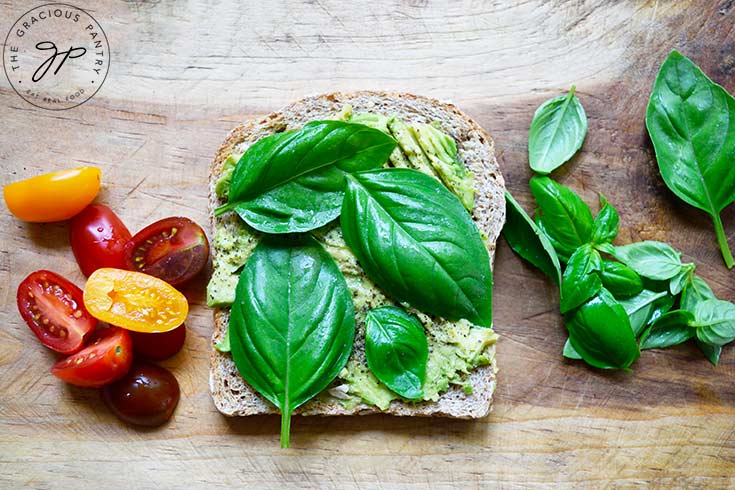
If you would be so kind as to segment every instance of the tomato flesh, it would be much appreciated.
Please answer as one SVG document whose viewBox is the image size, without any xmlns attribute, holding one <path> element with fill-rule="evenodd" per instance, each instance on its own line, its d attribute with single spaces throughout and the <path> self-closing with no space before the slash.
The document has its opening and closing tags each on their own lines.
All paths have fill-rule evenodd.
<svg viewBox="0 0 735 490">
<path fill-rule="evenodd" d="M 72 169 L 48 173 L 6 185 L 3 190 L 4 198 L 11 213 L 21 220 L 31 222 L 51 222 L 69 219 L 81 211 L 94 200 L 100 189 L 101 172 L 99 168 L 93 167 L 81 167 Z"/>
<path fill-rule="evenodd" d="M 145 426 L 158 426 L 169 420 L 179 400 L 180 390 L 177 380 L 169 371 L 161 367 L 148 363 L 136 363 L 122 379 L 103 388 L 103 399 L 116 416 L 127 423 Z"/>
<path fill-rule="evenodd" d="M 22 317 L 44 346 L 63 354 L 71 354 L 81 349 L 86 335 L 97 327 L 98 321 L 88 313 L 83 303 L 83 294 L 81 289 L 59 275 L 47 270 L 41 270 L 32 273 L 23 280 L 18 288 L 16 298 L 19 311 Z"/>
<path fill-rule="evenodd" d="M 179 217 L 174 217 L 161 220 L 150 225 L 134 235 L 125 248 L 125 261 L 129 269 L 149 274 L 162 279 L 173 285 L 184 283 L 199 273 L 205 267 L 209 253 L 209 245 L 206 235 L 200 226 L 187 218 Z"/>
<path fill-rule="evenodd" d="M 158 361 L 166 359 L 178 353 L 184 345 L 186 336 L 186 326 L 183 324 L 178 327 L 167 332 L 159 333 L 147 333 L 131 331 L 131 336 L 133 343 L 133 348 L 135 353 L 149 359 Z"/>
<path fill-rule="evenodd" d="M 80 351 L 70 356 L 57 361 L 51 369 L 51 373 L 68 383 L 83 387 L 100 387 L 108 384 L 124 376 L 128 371 L 132 363 L 132 342 L 129 334 L 126 330 L 114 327 L 97 331 L 91 336 L 89 345 Z"/>
<path fill-rule="evenodd" d="M 188 303 L 186 297 L 170 285 L 158 278 L 138 272 L 109 268 L 101 268 L 90 275 L 84 289 L 84 304 L 91 315 L 112 325 L 135 331 L 152 333 L 172 330 L 181 325 L 184 321 L 188 312 Z"/>
<path fill-rule="evenodd" d="M 131 234 L 119 217 L 108 207 L 100 204 L 93 204 L 88 206 L 70 221 L 70 241 L 73 253 L 83 273 L 88 276 L 96 270 L 104 267 L 125 268 L 124 255 L 125 244 L 130 240 Z"/>
</svg>

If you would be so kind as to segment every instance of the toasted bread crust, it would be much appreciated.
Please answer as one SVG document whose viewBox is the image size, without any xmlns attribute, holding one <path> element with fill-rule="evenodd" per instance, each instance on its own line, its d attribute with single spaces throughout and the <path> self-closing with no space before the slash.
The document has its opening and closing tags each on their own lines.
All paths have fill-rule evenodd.
<svg viewBox="0 0 735 490">
<path fill-rule="evenodd" d="M 397 113 L 408 122 L 424 122 L 439 121 L 443 129 L 456 138 L 460 158 L 475 176 L 476 200 L 472 215 L 479 229 L 485 234 L 491 265 L 494 257 L 495 245 L 505 219 L 504 182 L 495 158 L 493 141 L 486 131 L 453 105 L 436 100 L 411 94 L 362 91 L 347 93 L 333 93 L 305 98 L 259 120 L 245 122 L 232 130 L 218 151 L 210 167 L 210 189 L 209 208 L 212 228 L 216 229 L 222 218 L 214 218 L 213 211 L 220 203 L 214 191 L 224 161 L 240 145 L 254 142 L 273 133 L 300 127 L 310 120 L 334 117 L 345 103 L 351 104 L 355 111 L 372 111 L 387 114 Z M 468 377 L 473 392 L 467 395 L 461 387 L 452 386 L 435 402 L 406 403 L 398 400 L 392 402 L 386 411 L 371 405 L 363 404 L 348 408 L 341 403 L 315 398 L 294 412 L 304 415 L 349 415 L 379 413 L 410 416 L 445 416 L 463 418 L 476 418 L 485 416 L 490 410 L 495 384 L 496 364 L 494 354 L 492 364 L 474 369 Z M 277 413 L 278 409 L 265 400 L 244 382 L 230 356 L 213 348 L 210 369 L 210 388 L 216 407 L 225 415 L 235 416 Z M 214 310 L 213 345 L 223 339 L 229 320 L 229 308 Z"/>
</svg>

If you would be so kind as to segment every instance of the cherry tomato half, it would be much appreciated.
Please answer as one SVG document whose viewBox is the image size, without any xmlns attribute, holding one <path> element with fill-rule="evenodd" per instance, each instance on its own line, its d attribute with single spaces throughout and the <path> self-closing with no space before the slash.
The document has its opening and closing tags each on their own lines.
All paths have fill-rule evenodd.
<svg viewBox="0 0 735 490">
<path fill-rule="evenodd" d="M 98 321 L 88 313 L 83 303 L 83 291 L 67 280 L 50 271 L 41 270 L 32 273 L 24 279 L 18 287 L 16 299 L 19 312 L 32 331 L 45 346 L 63 354 L 71 354 L 82 348 L 85 336 L 97 326 Z"/>
<path fill-rule="evenodd" d="M 192 278 L 202 270 L 206 264 L 209 252 L 209 244 L 205 234 L 201 227 L 187 218 L 179 217 L 172 217 L 155 222 L 134 235 L 125 247 L 125 260 L 129 269 L 155 276 L 173 285 L 181 284 Z"/>
<path fill-rule="evenodd" d="M 186 336 L 186 326 L 183 324 L 178 327 L 167 332 L 159 333 L 147 333 L 131 331 L 131 336 L 133 343 L 133 349 L 136 354 L 139 354 L 149 359 L 158 361 L 166 359 L 178 353 L 184 345 Z"/>
<path fill-rule="evenodd" d="M 79 352 L 56 362 L 51 369 L 51 373 L 68 383 L 83 387 L 100 387 L 119 379 L 127 373 L 132 363 L 132 344 L 128 331 L 119 328 L 111 327 L 94 332 L 90 338 L 90 344 Z"/>
<path fill-rule="evenodd" d="M 131 424 L 147 426 L 158 426 L 169 420 L 179 400 L 180 390 L 177 380 L 168 370 L 152 364 L 136 362 L 125 376 L 113 384 L 104 387 L 102 394 L 104 400 L 113 413 L 122 420 Z"/>
<path fill-rule="evenodd" d="M 85 306 L 91 315 L 112 325 L 135 331 L 152 333 L 171 331 L 183 323 L 188 313 L 188 303 L 186 297 L 170 285 L 158 278 L 142 273 L 111 268 L 97 269 L 88 279 L 83 294 Z"/>
<path fill-rule="evenodd" d="M 48 173 L 6 185 L 3 190 L 5 201 L 11 213 L 21 220 L 31 222 L 50 222 L 66 220 L 74 216 L 91 203 L 99 192 L 101 172 L 99 168 L 93 167 L 81 167 L 72 169 Z"/>
<path fill-rule="evenodd" d="M 99 204 L 93 204 L 88 206 L 70 221 L 70 241 L 73 253 L 83 273 L 88 276 L 97 269 L 105 267 L 125 268 L 123 257 L 125 244 L 130 240 L 131 235 L 127 228 L 120 219 L 109 207 Z"/>
</svg>

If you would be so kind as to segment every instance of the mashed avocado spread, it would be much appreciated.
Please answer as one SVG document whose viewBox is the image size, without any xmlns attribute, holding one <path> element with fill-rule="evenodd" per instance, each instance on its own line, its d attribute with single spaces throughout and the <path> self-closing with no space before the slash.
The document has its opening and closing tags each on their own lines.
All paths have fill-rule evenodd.
<svg viewBox="0 0 735 490">
<path fill-rule="evenodd" d="M 365 274 L 344 241 L 338 223 L 333 223 L 312 232 L 332 256 L 343 274 L 352 293 L 356 314 L 356 349 L 331 388 L 320 395 L 322 399 L 338 400 L 348 407 L 364 403 L 375 405 L 381 409 L 387 409 L 392 401 L 401 398 L 378 381 L 368 368 L 362 347 L 366 314 L 371 309 L 385 305 L 401 306 L 417 316 L 426 329 L 429 351 L 426 380 L 424 386 L 424 400 L 435 401 L 451 385 L 460 385 L 470 394 L 469 372 L 477 366 L 490 364 L 494 356 L 494 345 L 497 337 L 492 329 L 475 327 L 466 320 L 451 322 L 424 314 L 406 305 L 399 305 L 380 290 Z M 399 144 L 390 157 L 390 166 L 413 168 L 435 177 L 457 196 L 469 211 L 474 207 L 474 177 L 458 159 L 455 140 L 432 124 L 407 124 L 398 117 L 372 113 L 354 113 L 347 104 L 336 118 L 370 126 L 393 136 Z M 227 307 L 233 303 L 240 271 L 258 242 L 260 234 L 248 226 L 234 213 L 228 213 L 220 218 L 212 243 L 214 249 L 213 274 L 207 288 L 207 304 L 214 307 Z M 224 163 L 220 179 L 216 184 L 215 191 L 218 198 L 226 200 L 230 177 L 240 155 L 231 155 Z M 226 339 L 215 347 L 222 351 L 229 351 L 229 343 Z"/>
</svg>

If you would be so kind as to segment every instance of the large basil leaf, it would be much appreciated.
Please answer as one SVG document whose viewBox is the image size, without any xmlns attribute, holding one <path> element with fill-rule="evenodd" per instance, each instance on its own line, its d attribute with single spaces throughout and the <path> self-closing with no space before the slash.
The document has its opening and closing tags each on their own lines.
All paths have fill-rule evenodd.
<svg viewBox="0 0 735 490">
<path fill-rule="evenodd" d="M 536 110 L 530 127 L 528 139 L 529 162 L 532 169 L 541 174 L 548 174 L 570 159 L 582 146 L 588 127 L 586 114 L 578 98 L 574 95 L 575 89 L 573 85 L 568 94 L 551 99 L 545 102 Z"/>
<path fill-rule="evenodd" d="M 602 288 L 602 283 L 598 274 L 602 267 L 601 256 L 589 243 L 578 248 L 571 257 L 564 272 L 562 280 L 560 302 L 560 312 L 565 313 L 582 304 L 592 297 L 599 293 Z"/>
<path fill-rule="evenodd" d="M 558 257 L 554 248 L 545 234 L 540 230 L 536 224 L 525 212 L 518 202 L 506 190 L 505 194 L 506 202 L 506 220 L 503 230 L 503 234 L 512 250 L 539 269 L 552 279 L 557 285 L 561 285 L 561 269 Z"/>
<path fill-rule="evenodd" d="M 479 326 L 490 326 L 492 322 L 492 305 L 491 300 L 492 278 L 488 254 L 475 224 L 459 200 L 434 178 L 412 169 L 383 169 L 350 175 L 340 218 L 344 239 L 369 277 L 398 301 L 407 302 L 419 310 L 453 320 L 464 318 Z"/>
<path fill-rule="evenodd" d="M 629 298 L 620 299 L 618 302 L 628 314 L 632 330 L 637 337 L 650 322 L 654 321 L 666 312 L 673 306 L 674 298 L 665 291 L 658 292 L 645 289 L 638 294 Z"/>
<path fill-rule="evenodd" d="M 693 325 L 697 327 L 697 336 L 699 340 L 707 344 L 723 346 L 735 340 L 735 304 L 725 301 L 717 299 L 709 299 L 697 303 L 694 312 L 695 321 Z"/>
<path fill-rule="evenodd" d="M 616 259 L 628 266 L 640 275 L 655 280 L 669 280 L 682 271 L 681 254 L 666 243 L 654 241 L 643 241 L 621 246 L 601 248 L 606 252 L 610 252 Z"/>
<path fill-rule="evenodd" d="M 249 258 L 241 274 L 236 291 L 236 299 L 232 307 L 229 329 L 232 356 L 241 375 L 257 391 L 280 409 L 282 414 L 281 445 L 286 448 L 289 444 L 290 418 L 292 411 L 325 389 L 345 365 L 351 352 L 355 329 L 355 314 L 351 295 L 344 278 L 330 255 L 312 237 L 302 236 L 289 240 L 279 237 L 264 237 Z"/>
<path fill-rule="evenodd" d="M 630 268 L 621 263 L 607 260 L 603 260 L 601 270 L 599 274 L 603 285 L 607 289 L 617 298 L 634 296 L 640 293 L 643 289 L 643 284 L 639 275 Z"/>
<path fill-rule="evenodd" d="M 368 366 L 376 377 L 390 389 L 402 397 L 409 399 L 420 399 L 423 395 L 423 384 L 425 380 L 428 355 L 428 345 L 423 325 L 412 315 L 397 307 L 386 306 L 372 310 L 367 314 L 365 337 L 365 353 Z"/>
<path fill-rule="evenodd" d="M 339 216 L 345 185 L 345 174 L 379 168 L 386 162 L 396 145 L 395 140 L 378 130 L 363 125 L 338 121 L 311 121 L 302 130 L 276 134 L 259 140 L 246 151 L 237 163 L 231 176 L 228 203 L 214 211 L 218 215 L 233 209 L 250 225 L 260 231 L 268 233 L 304 232 L 320 227 Z"/>
<path fill-rule="evenodd" d="M 547 177 L 533 177 L 530 182 L 530 187 L 539 207 L 536 220 L 539 227 L 547 236 L 562 260 L 567 261 L 577 248 L 589 242 L 592 236 L 593 220 L 589 207 L 571 190 Z"/>
<path fill-rule="evenodd" d="M 604 369 L 627 369 L 641 354 L 629 321 L 628 316 L 623 308 L 604 287 L 597 296 L 565 317 L 565 324 L 569 332 L 569 340 L 571 345 L 584 361 L 592 366 Z"/>
<path fill-rule="evenodd" d="M 646 125 L 654 147 L 660 172 L 665 183 L 676 195 L 687 203 L 708 213 L 712 217 L 718 242 L 727 267 L 732 268 L 735 263 L 727 241 L 720 216 L 721 210 L 735 200 L 735 173 L 732 169 L 735 152 L 735 100 L 723 88 L 712 81 L 690 60 L 676 51 L 672 51 L 661 67 L 653 87 L 646 114 Z"/>
<path fill-rule="evenodd" d="M 606 199 L 601 193 L 600 198 L 601 209 L 594 221 L 593 225 L 592 242 L 597 244 L 608 243 L 612 242 L 618 234 L 619 216 L 616 210 Z"/>
<path fill-rule="evenodd" d="M 689 326 L 694 320 L 694 316 L 691 312 L 684 310 L 673 310 L 664 314 L 651 324 L 651 325 L 643 334 L 641 338 L 640 345 L 640 349 L 665 348 L 671 346 L 680 344 L 692 338 L 696 335 L 696 329 Z"/>
</svg>

